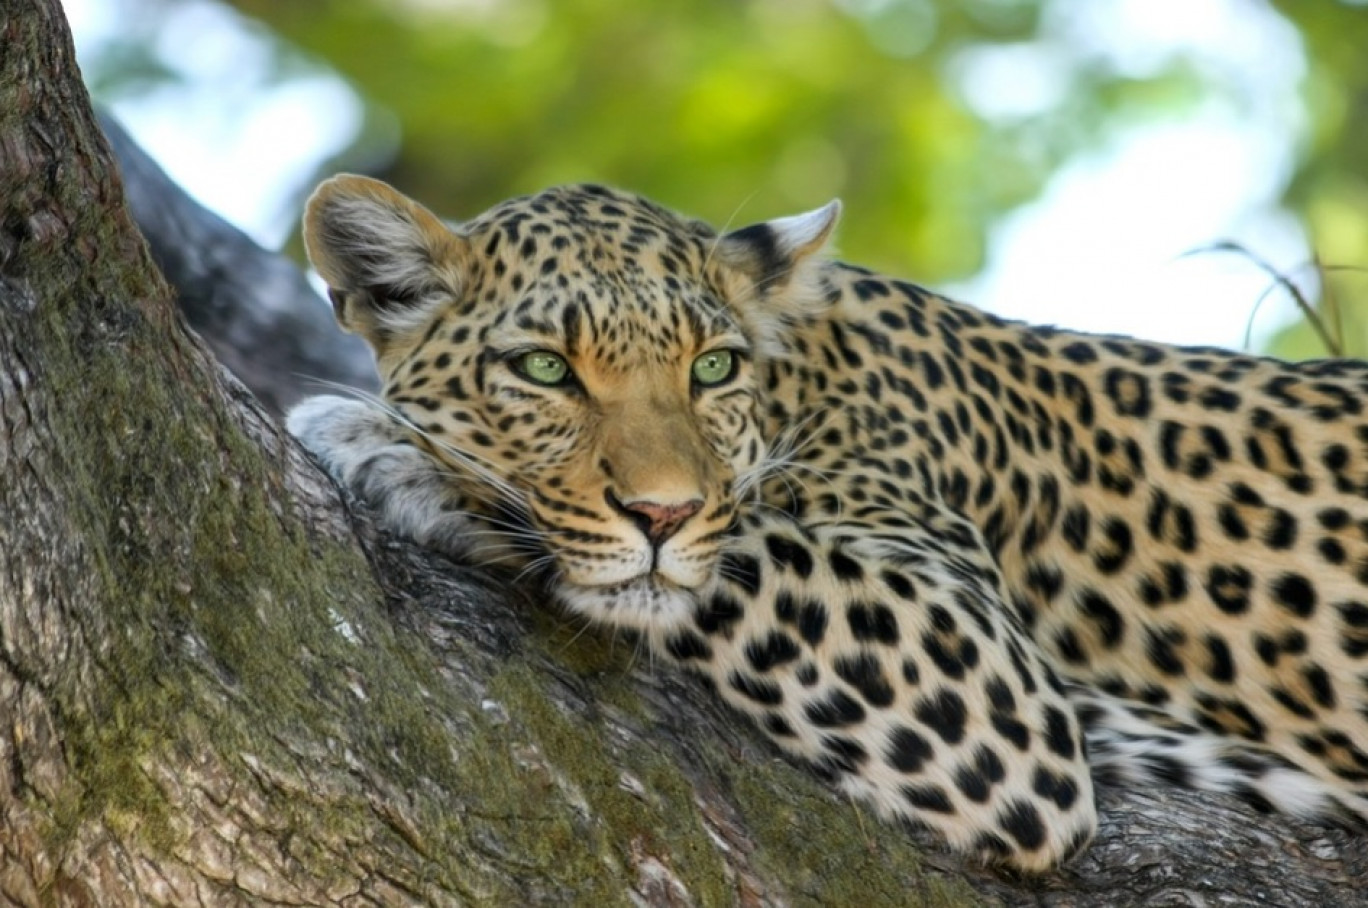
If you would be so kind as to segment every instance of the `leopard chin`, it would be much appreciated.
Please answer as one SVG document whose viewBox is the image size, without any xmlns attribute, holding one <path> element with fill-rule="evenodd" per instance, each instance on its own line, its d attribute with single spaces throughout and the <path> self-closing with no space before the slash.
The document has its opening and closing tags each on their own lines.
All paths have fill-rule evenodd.
<svg viewBox="0 0 1368 908">
<path fill-rule="evenodd" d="M 555 589 L 556 597 L 571 611 L 597 622 L 656 633 L 667 627 L 672 628 L 692 621 L 697 607 L 696 591 L 676 585 L 654 573 L 648 573 L 621 583 L 599 586 L 584 586 L 560 582 Z"/>
</svg>

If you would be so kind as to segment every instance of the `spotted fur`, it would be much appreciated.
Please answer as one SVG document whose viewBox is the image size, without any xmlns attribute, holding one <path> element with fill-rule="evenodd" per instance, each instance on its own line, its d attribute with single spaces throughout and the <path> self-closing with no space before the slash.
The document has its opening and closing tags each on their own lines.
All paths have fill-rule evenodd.
<svg viewBox="0 0 1368 908">
<path fill-rule="evenodd" d="M 306 218 L 306 241 L 344 324 L 372 343 L 385 383 L 383 402 L 316 397 L 292 412 L 289 426 L 332 472 L 401 532 L 475 563 L 506 564 L 545 581 L 566 607 L 597 622 L 640 631 L 657 651 L 701 673 L 780 744 L 887 814 L 935 829 L 957 848 L 1032 871 L 1057 865 L 1084 847 L 1095 829 L 1094 773 L 1137 785 L 1159 781 L 1232 792 L 1258 807 L 1362 826 L 1368 799 L 1368 368 L 1346 360 L 1290 364 L 1212 349 L 1179 348 L 1008 322 L 820 254 L 838 214 L 835 206 L 721 235 L 635 196 L 595 186 L 564 187 L 508 202 L 451 229 L 384 184 L 339 176 L 317 190 Z M 565 364 L 563 381 L 535 380 L 528 353 Z M 722 381 L 695 365 L 733 365 Z"/>
</svg>

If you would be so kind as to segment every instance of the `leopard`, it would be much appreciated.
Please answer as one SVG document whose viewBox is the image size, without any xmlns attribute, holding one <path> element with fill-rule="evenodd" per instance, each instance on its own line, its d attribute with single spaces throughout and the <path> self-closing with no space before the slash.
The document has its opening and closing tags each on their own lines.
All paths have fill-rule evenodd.
<svg viewBox="0 0 1368 908">
<path fill-rule="evenodd" d="M 1051 871 L 1086 849 L 1098 829 L 1097 791 L 1101 783 L 1221 792 L 1257 809 L 1362 831 L 1368 812 L 1368 364 L 1341 358 L 1293 363 L 1210 347 L 1183 347 L 1006 320 L 906 281 L 840 261 L 830 252 L 841 203 L 723 231 L 627 192 L 591 184 L 554 187 L 450 224 L 384 182 L 345 173 L 322 182 L 307 204 L 303 238 L 342 326 L 370 343 L 383 386 L 380 396 L 319 394 L 291 410 L 286 426 L 346 491 L 390 530 L 462 563 L 509 571 L 515 582 L 540 586 L 568 617 L 635 637 L 664 662 L 698 675 L 785 751 L 890 821 L 925 830 L 968 858 L 1030 874 Z"/>
</svg>

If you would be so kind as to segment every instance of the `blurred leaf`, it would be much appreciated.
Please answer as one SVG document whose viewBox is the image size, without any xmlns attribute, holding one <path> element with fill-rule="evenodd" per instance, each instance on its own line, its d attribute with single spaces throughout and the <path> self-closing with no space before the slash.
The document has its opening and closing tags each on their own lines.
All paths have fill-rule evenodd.
<svg viewBox="0 0 1368 908">
<path fill-rule="evenodd" d="M 273 80 L 332 66 L 367 105 L 360 138 L 324 167 L 360 169 L 388 179 L 448 217 L 464 218 L 504 198 L 559 182 L 593 180 L 628 187 L 713 222 L 735 225 L 816 206 L 837 195 L 848 204 L 839 244 L 853 258 L 939 283 L 971 275 L 982 267 L 988 228 L 1005 213 L 1037 196 L 1060 165 L 1137 122 L 1165 120 L 1214 104 L 1239 116 L 1270 101 L 1198 51 L 1153 54 L 1123 63 L 1092 45 L 1078 25 L 1099 7 L 1063 0 L 706 0 L 634 5 L 597 0 L 234 0 L 233 7 L 275 34 Z M 1304 85 L 1310 141 L 1297 161 L 1286 201 L 1301 217 L 1323 261 L 1361 266 L 1368 244 L 1368 6 L 1343 0 L 1271 0 L 1304 40 L 1310 68 Z M 211 1 L 119 0 L 140 6 L 125 40 L 106 50 L 89 71 L 102 92 L 138 91 L 177 77 L 150 49 L 161 19 L 189 9 L 222 9 Z M 1367 320 L 1350 317 L 1368 303 L 1368 281 L 1345 280 L 1339 291 L 1349 350 L 1368 351 Z M 1124 35 L 1110 38 L 1126 48 L 1144 48 Z"/>
<path fill-rule="evenodd" d="M 970 274 L 982 265 L 986 227 L 995 216 L 1035 195 L 1061 158 L 1100 135 L 1109 107 L 1154 105 L 1155 98 L 1112 98 L 1136 85 L 1114 74 L 1091 74 L 1086 91 L 1070 99 L 1066 117 L 996 127 L 971 111 L 945 74 L 949 62 L 968 45 L 1029 42 L 1038 24 L 1039 3 L 992 0 L 955 4 L 915 0 L 829 3 L 821 0 L 713 0 L 633 6 L 597 0 L 553 3 L 537 0 L 381 3 L 364 0 L 239 0 L 236 7 L 267 22 L 290 41 L 334 64 L 368 101 L 394 112 L 404 131 L 398 158 L 381 174 L 453 218 L 471 214 L 504 197 L 567 180 L 594 180 L 626 186 L 711 221 L 740 223 L 813 207 L 839 194 L 850 210 L 841 243 L 871 265 L 914 262 L 920 277 L 933 281 Z M 1057 143 L 1039 139 L 1063 120 L 1070 124 Z"/>
</svg>

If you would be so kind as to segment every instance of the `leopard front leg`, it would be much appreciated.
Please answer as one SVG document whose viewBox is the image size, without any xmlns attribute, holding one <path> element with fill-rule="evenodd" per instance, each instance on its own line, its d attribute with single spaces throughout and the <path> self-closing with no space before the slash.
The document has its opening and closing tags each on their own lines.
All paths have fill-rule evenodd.
<svg viewBox="0 0 1368 908">
<path fill-rule="evenodd" d="M 424 545 L 454 557 L 466 559 L 487 554 L 491 530 L 471 510 L 472 502 L 452 472 L 414 444 L 414 433 L 389 412 L 361 400 L 325 395 L 306 399 L 293 408 L 287 416 L 287 429 L 307 448 L 337 482 L 374 510 L 381 524 Z"/>
<path fill-rule="evenodd" d="M 881 811 L 939 831 L 955 848 L 1031 871 L 1047 870 L 1070 858 L 1089 842 L 1097 826 L 1093 790 L 1078 720 L 1057 678 L 1009 609 L 994 561 L 973 526 L 948 511 L 805 527 L 779 513 L 754 514 L 722 560 L 716 581 L 703 594 L 692 626 L 674 630 L 656 643 L 668 653 L 711 676 L 728 701 L 751 715 L 780 744 L 836 778 L 841 788 L 874 804 Z"/>
</svg>

